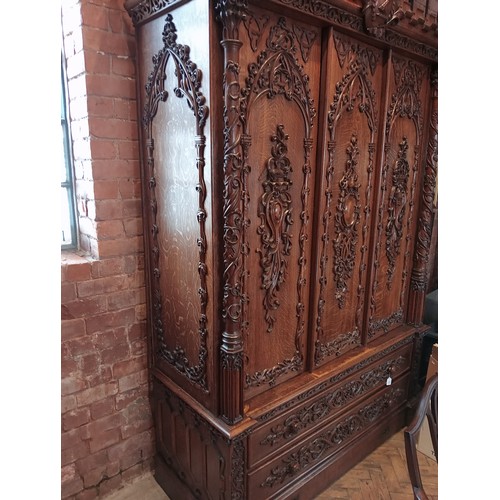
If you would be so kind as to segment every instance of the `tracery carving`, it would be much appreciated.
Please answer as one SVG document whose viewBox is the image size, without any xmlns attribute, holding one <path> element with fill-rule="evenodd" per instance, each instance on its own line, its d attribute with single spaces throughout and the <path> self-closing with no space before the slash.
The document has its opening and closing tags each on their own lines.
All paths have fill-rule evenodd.
<svg viewBox="0 0 500 500">
<path fill-rule="evenodd" d="M 208 392 L 206 375 L 208 323 L 207 312 L 208 292 L 206 279 L 208 270 L 206 260 L 207 241 L 205 224 L 207 216 L 205 206 L 207 190 L 204 178 L 205 158 L 204 152 L 206 139 L 203 131 L 208 115 L 208 108 L 205 104 L 206 100 L 201 90 L 202 73 L 191 59 L 189 46 L 177 44 L 177 31 L 170 13 L 166 18 L 162 36 L 164 46 L 152 59 L 154 67 L 148 78 L 146 85 L 146 101 L 142 119 L 147 135 L 147 164 L 150 177 L 149 181 L 151 218 L 151 261 L 153 265 L 153 327 L 158 343 L 158 354 L 193 383 L 199 385 L 204 391 Z M 198 173 L 198 183 L 195 187 L 199 194 L 199 203 L 197 215 L 200 231 L 197 243 L 199 250 L 198 272 L 200 281 L 198 292 L 200 303 L 200 311 L 198 333 L 200 342 L 197 365 L 191 366 L 184 348 L 178 344 L 171 351 L 165 343 L 165 332 L 162 316 L 162 298 L 160 288 L 160 276 L 157 213 L 156 186 L 154 159 L 154 140 L 152 136 L 152 122 L 157 112 L 159 103 L 167 100 L 168 94 L 165 88 L 166 74 L 166 67 L 169 60 L 172 60 L 175 67 L 174 74 L 178 82 L 174 90 L 176 97 L 185 99 L 196 120 L 196 130 L 195 145 L 197 153 L 196 166 Z"/>
<path fill-rule="evenodd" d="M 408 149 L 408 142 L 406 137 L 403 137 L 403 141 L 399 145 L 398 156 L 393 170 L 392 179 L 392 187 L 389 195 L 388 204 L 388 216 L 386 228 L 386 253 L 388 261 L 387 278 L 387 289 L 391 288 L 396 262 L 400 252 L 401 239 L 403 235 L 405 212 L 406 214 L 408 181 L 410 172 L 410 168 L 407 157 Z"/>
<path fill-rule="evenodd" d="M 382 233 L 385 232 L 386 240 L 385 248 L 388 265 L 386 287 L 391 290 L 394 276 L 396 260 L 399 254 L 401 241 L 406 242 L 403 257 L 399 303 L 399 309 L 404 308 L 406 284 L 411 239 L 409 230 L 413 222 L 413 211 L 416 188 L 420 145 L 422 140 L 423 122 L 420 95 L 424 71 L 422 66 L 411 60 L 393 55 L 392 60 L 394 77 L 396 85 L 387 113 L 385 133 L 386 141 L 384 153 L 385 161 L 382 170 L 381 188 L 382 196 L 378 210 L 379 221 L 387 220 L 388 224 L 384 225 L 380 221 L 377 227 L 377 242 L 375 246 L 375 269 L 370 304 L 369 337 L 375 335 L 374 325 L 379 325 L 386 332 L 387 325 L 395 324 L 399 317 L 398 310 L 389 317 L 374 320 L 376 308 L 376 295 L 380 280 L 379 274 L 382 245 Z M 394 147 L 391 143 L 391 133 L 397 119 L 410 120 L 414 125 L 416 133 L 412 159 L 407 158 L 410 142 L 403 136 L 399 146 L 398 156 L 394 164 L 394 169 L 400 172 L 393 172 L 391 177 L 390 151 Z M 408 229 L 408 236 L 403 238 L 404 230 L 403 223 Z M 392 187 L 388 188 L 389 179 L 392 179 Z M 404 188 L 404 183 L 411 187 L 410 194 L 408 187 Z M 396 220 L 402 214 L 401 221 Z M 411 181 L 408 180 L 411 173 Z"/>
<path fill-rule="evenodd" d="M 328 0 L 278 0 L 283 4 L 288 5 L 302 11 L 312 15 L 317 18 L 321 18 L 335 24 L 355 31 L 361 33 L 365 33 L 367 29 L 366 17 L 368 17 L 368 24 L 374 32 L 380 35 L 380 39 L 391 45 L 414 53 L 421 56 L 437 61 L 438 52 L 436 48 L 407 37 L 391 30 L 385 29 L 385 26 L 391 26 L 397 22 L 400 18 L 401 14 L 400 12 L 389 15 L 392 9 L 388 9 L 390 2 L 385 1 L 386 7 L 381 11 L 386 13 L 385 19 L 376 15 L 376 10 L 371 7 L 363 13 L 363 17 L 359 15 L 348 12 L 338 7 L 334 7 Z M 380 4 L 381 0 L 364 0 L 377 6 L 380 14 Z M 375 13 L 375 19 L 372 23 L 370 17 Z M 392 21 L 388 24 L 387 25 L 387 21 Z"/>
<path fill-rule="evenodd" d="M 247 31 L 250 41 L 250 46 L 254 52 L 257 50 L 258 44 L 261 38 L 265 28 L 268 23 L 270 18 L 266 15 L 262 15 L 258 17 L 253 15 L 252 13 L 249 13 L 244 20 L 244 25 Z"/>
<path fill-rule="evenodd" d="M 320 263 L 319 292 L 316 323 L 317 339 L 315 345 L 315 363 L 321 362 L 325 357 L 340 353 L 339 349 L 348 348 L 360 339 L 359 333 L 362 329 L 362 318 L 364 303 L 362 290 L 358 289 L 356 316 L 356 329 L 345 336 L 326 344 L 322 344 L 323 328 L 323 315 L 325 307 L 325 292 L 327 281 L 327 273 L 328 247 L 331 237 L 330 225 L 332 217 L 334 162 L 336 151 L 335 137 L 337 124 L 343 114 L 352 112 L 356 109 L 365 116 L 370 132 L 370 142 L 368 146 L 368 158 L 365 208 L 360 207 L 360 186 L 356 169 L 359 152 L 356 133 L 352 134 L 348 150 L 344 176 L 340 182 L 340 190 L 335 217 L 334 268 L 335 291 L 338 306 L 343 309 L 348 288 L 348 282 L 352 280 L 357 251 L 361 252 L 361 260 L 359 268 L 359 284 L 364 282 L 363 275 L 366 265 L 366 255 L 374 163 L 375 145 L 378 121 L 374 90 L 369 75 L 374 73 L 380 54 L 341 35 L 333 34 L 334 42 L 341 67 L 346 67 L 346 72 L 335 87 L 336 91 L 327 117 L 327 124 L 330 136 L 327 146 L 328 150 L 328 166 L 326 170 L 326 202 L 322 218 L 323 230 Z M 361 231 L 361 243 L 359 243 L 358 225 L 361 221 L 361 210 L 365 215 Z"/>
<path fill-rule="evenodd" d="M 363 18 L 361 17 L 334 6 L 327 0 L 279 0 L 283 4 L 288 5 L 305 12 L 313 15 L 316 17 L 323 18 L 331 22 L 362 32 L 364 28 Z"/>
<path fill-rule="evenodd" d="M 423 78 L 423 71 L 421 66 L 411 60 L 392 56 L 395 80 L 397 87 L 391 98 L 391 103 L 387 112 L 386 137 L 388 137 L 396 119 L 402 117 L 412 120 L 416 128 L 418 138 L 422 128 L 423 119 L 421 111 L 421 102 L 419 97 Z"/>
<path fill-rule="evenodd" d="M 261 223 L 256 232 L 261 236 L 262 248 L 256 250 L 262 256 L 260 261 L 263 271 L 261 288 L 265 290 L 264 305 L 266 322 L 268 326 L 267 332 L 271 332 L 276 318 L 271 313 L 279 308 L 280 303 L 277 297 L 277 293 L 285 279 L 287 267 L 287 256 L 289 256 L 292 242 L 289 231 L 293 223 L 292 216 L 292 201 L 290 190 L 292 183 L 291 177 L 292 169 L 287 154 L 287 145 L 288 135 L 284 131 L 284 125 L 278 125 L 276 134 L 271 137 L 273 144 L 271 154 L 264 172 L 266 178 L 263 183 L 264 192 L 261 197 L 258 214 L 261 219 Z"/>
<path fill-rule="evenodd" d="M 346 294 L 348 290 L 348 282 L 352 277 L 355 263 L 356 251 L 358 240 L 358 229 L 361 207 L 359 190 L 361 186 L 358 181 L 357 167 L 359 152 L 357 138 L 354 134 L 346 151 L 347 157 L 344 174 L 339 183 L 339 195 L 335 217 L 335 231 L 336 237 L 334 241 L 334 266 L 333 273 L 335 277 L 336 287 L 335 295 L 340 309 L 344 307 Z"/>
<path fill-rule="evenodd" d="M 297 51 L 296 38 L 292 30 L 287 26 L 285 18 L 281 17 L 275 25 L 270 28 L 265 49 L 258 55 L 257 62 L 249 65 L 245 88 L 241 90 L 240 115 L 244 133 L 248 135 L 248 119 L 255 101 L 265 96 L 269 99 L 273 99 L 277 96 L 282 96 L 298 106 L 304 119 L 304 162 L 302 166 L 303 177 L 301 193 L 301 201 L 302 209 L 299 215 L 301 223 L 298 236 L 299 248 L 299 271 L 297 281 L 297 300 L 296 309 L 297 325 L 295 337 L 295 352 L 291 358 L 286 359 L 269 369 L 246 375 L 247 386 L 258 386 L 263 383 L 276 384 L 276 378 L 288 372 L 300 369 L 303 362 L 301 339 L 305 329 L 304 308 L 304 288 L 306 284 L 306 246 L 307 234 L 306 229 L 309 219 L 307 204 L 309 193 L 309 178 L 311 173 L 310 158 L 313 142 L 311 136 L 311 130 L 316 112 L 309 87 L 309 79 L 296 57 Z M 242 163 L 248 165 L 248 151 L 242 149 Z"/>
<path fill-rule="evenodd" d="M 269 433 L 264 439 L 260 441 L 260 445 L 266 445 L 273 446 L 283 440 L 287 440 L 296 436 L 298 432 L 328 416 L 331 412 L 337 408 L 341 408 L 354 399 L 375 387 L 385 383 L 387 379 L 394 371 L 399 366 L 404 366 L 407 360 L 402 356 L 400 356 L 396 359 L 390 360 L 368 372 L 360 375 L 359 379 L 350 381 L 343 386 L 319 399 L 319 400 L 303 408 L 298 412 L 289 416 L 282 422 L 271 428 Z"/>
<path fill-rule="evenodd" d="M 152 0 L 148 1 L 143 1 L 137 2 L 137 4 L 128 11 L 132 19 L 133 24 L 136 25 L 154 15 L 164 9 L 165 7 L 170 6 L 181 1 L 182 0 Z M 128 7 L 125 5 L 126 9 Z"/>
<path fill-rule="evenodd" d="M 393 388 L 377 399 L 359 410 L 356 414 L 350 416 L 339 423 L 332 429 L 324 433 L 292 454 L 281 460 L 281 464 L 273 468 L 268 476 L 259 486 L 273 488 L 276 483 L 282 484 L 287 478 L 294 477 L 323 456 L 332 448 L 336 447 L 360 432 L 368 425 L 387 413 L 394 406 L 401 402 L 404 396 L 404 391 Z"/>
<path fill-rule="evenodd" d="M 302 27 L 294 24 L 292 27 L 293 33 L 295 34 L 301 53 L 303 61 L 306 62 L 308 61 L 311 49 L 317 36 L 317 32 L 313 30 L 309 30 Z"/>
<path fill-rule="evenodd" d="M 435 48 L 418 42 L 413 39 L 407 37 L 395 32 L 391 31 L 385 31 L 384 33 L 383 40 L 387 43 L 401 49 L 404 49 L 432 60 L 437 61 L 438 57 L 438 50 Z"/>
<path fill-rule="evenodd" d="M 316 112 L 310 92 L 307 76 L 296 58 L 297 48 L 294 33 L 286 24 L 285 18 L 281 17 L 276 25 L 271 27 L 266 43 L 266 49 L 262 51 L 258 57 L 257 62 L 249 65 L 246 86 L 242 91 L 241 116 L 244 122 L 247 123 L 249 111 L 253 102 L 264 94 L 269 98 L 281 95 L 290 100 L 296 102 L 303 112 L 306 123 L 306 136 L 308 137 Z"/>
<path fill-rule="evenodd" d="M 366 69 L 369 68 L 372 75 L 374 75 L 379 57 L 379 53 L 359 44 L 355 43 L 350 39 L 337 33 L 333 33 L 333 37 L 337 54 L 341 68 L 344 68 L 346 60 L 350 59 L 350 65 L 352 66 L 354 62 L 351 58 L 355 57 L 356 64 L 361 64 L 366 73 Z"/>
<path fill-rule="evenodd" d="M 288 5 L 312 15 L 318 18 L 322 18 L 337 25 L 363 33 L 365 32 L 367 24 L 364 17 L 345 11 L 340 8 L 332 6 L 327 0 L 278 0 L 283 4 Z M 377 30 L 382 35 L 380 39 L 391 45 L 414 53 L 432 60 L 437 61 L 437 49 L 388 29 Z M 134 25 L 140 24 L 165 8 L 185 0 L 142 0 L 129 10 Z M 247 0 L 240 1 L 241 12 L 236 10 L 237 6 L 233 8 L 231 4 L 234 0 L 227 1 L 216 4 L 216 9 L 225 8 L 218 5 L 229 3 L 232 10 L 228 13 L 233 16 L 235 12 L 247 15 Z M 369 17 L 373 14 L 369 10 L 364 13 Z M 377 31 L 376 21 L 372 28 Z M 379 18 L 385 26 L 383 18 Z M 432 30 L 437 28 L 431 26 Z M 394 22 L 389 23 L 390 27 Z M 396 17 L 399 18 L 399 12 Z"/>
</svg>

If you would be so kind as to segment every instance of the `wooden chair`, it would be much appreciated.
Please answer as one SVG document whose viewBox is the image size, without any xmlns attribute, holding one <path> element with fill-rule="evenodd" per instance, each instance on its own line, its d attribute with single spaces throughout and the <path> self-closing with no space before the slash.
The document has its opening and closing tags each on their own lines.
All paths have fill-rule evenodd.
<svg viewBox="0 0 500 500">
<path fill-rule="evenodd" d="M 413 489 L 414 497 L 415 500 L 427 500 L 428 498 L 424 491 L 421 479 L 417 454 L 416 443 L 416 439 L 418 432 L 422 426 L 426 415 L 428 420 L 431 438 L 437 462 L 438 456 L 438 375 L 436 372 L 426 383 L 422 391 L 416 412 L 412 421 L 404 431 L 405 447 L 408 470 Z"/>
</svg>

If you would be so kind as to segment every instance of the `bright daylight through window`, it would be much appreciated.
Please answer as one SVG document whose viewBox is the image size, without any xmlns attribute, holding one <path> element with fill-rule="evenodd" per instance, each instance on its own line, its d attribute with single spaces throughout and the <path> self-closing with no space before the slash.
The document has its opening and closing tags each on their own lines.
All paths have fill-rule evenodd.
<svg viewBox="0 0 500 500">
<path fill-rule="evenodd" d="M 75 248 L 77 243 L 74 192 L 73 185 L 72 153 L 69 127 L 66 76 L 65 72 L 64 55 L 61 58 L 61 133 L 62 144 L 61 153 L 61 207 L 62 211 L 61 216 L 61 248 L 66 249 Z"/>
</svg>

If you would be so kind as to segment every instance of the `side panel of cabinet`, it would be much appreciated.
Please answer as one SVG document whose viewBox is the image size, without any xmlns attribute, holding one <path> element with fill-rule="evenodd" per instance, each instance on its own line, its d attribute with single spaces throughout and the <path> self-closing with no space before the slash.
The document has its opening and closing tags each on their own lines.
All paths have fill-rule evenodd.
<svg viewBox="0 0 500 500">
<path fill-rule="evenodd" d="M 245 285 L 247 301 L 243 320 L 245 353 L 245 397 L 249 398 L 303 371 L 305 365 L 307 334 L 314 184 L 317 132 L 316 104 L 318 100 L 320 80 L 321 32 L 318 28 L 253 7 L 239 32 L 243 43 L 240 53 L 242 129 L 241 144 L 246 183 L 242 188 L 245 219 Z"/>
<path fill-rule="evenodd" d="M 313 332 L 314 345 L 312 349 L 314 367 L 327 362 L 361 344 L 362 339 L 365 286 L 369 244 L 373 217 L 371 211 L 373 201 L 379 125 L 379 114 L 383 73 L 383 53 L 378 49 L 366 46 L 347 36 L 339 34 L 332 29 L 328 35 L 323 62 L 326 68 L 324 92 L 321 98 L 322 151 L 320 176 L 318 180 L 317 201 L 317 242 Z"/>
<path fill-rule="evenodd" d="M 385 112 L 384 147 L 379 178 L 378 198 L 375 216 L 376 222 L 372 254 L 373 255 L 372 274 L 368 292 L 370 297 L 368 306 L 367 339 L 372 340 L 404 323 L 412 261 L 419 195 L 419 191 L 425 157 L 423 149 L 424 126 L 428 96 L 429 68 L 416 62 L 392 53 L 389 61 L 387 107 Z"/>
<path fill-rule="evenodd" d="M 139 91 L 142 107 L 142 114 L 144 205 L 148 256 L 149 322 L 152 351 L 151 355 L 153 368 L 163 372 L 189 393 L 209 407 L 215 408 L 216 383 L 210 367 L 213 363 L 214 347 L 214 315 L 211 308 L 215 302 L 213 291 L 211 207 L 210 122 L 208 99 L 210 93 L 208 31 L 208 6 L 203 2 L 191 2 L 149 22 L 140 27 L 140 52 Z"/>
</svg>

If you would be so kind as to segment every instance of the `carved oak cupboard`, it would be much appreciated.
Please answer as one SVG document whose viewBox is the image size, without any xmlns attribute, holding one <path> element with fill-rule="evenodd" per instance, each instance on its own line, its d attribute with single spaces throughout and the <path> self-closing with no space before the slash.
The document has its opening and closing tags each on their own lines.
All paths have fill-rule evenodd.
<svg viewBox="0 0 500 500">
<path fill-rule="evenodd" d="M 126 5 L 136 29 L 147 278 L 149 349 L 157 449 L 156 478 L 171 498 L 243 499 L 286 498 L 310 499 L 404 425 L 417 391 L 422 338 L 427 328 L 422 322 L 437 171 L 437 1 L 303 0 L 127 0 Z"/>
</svg>

